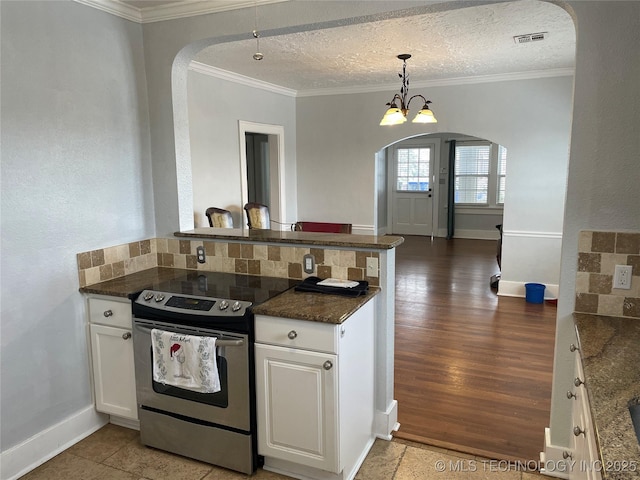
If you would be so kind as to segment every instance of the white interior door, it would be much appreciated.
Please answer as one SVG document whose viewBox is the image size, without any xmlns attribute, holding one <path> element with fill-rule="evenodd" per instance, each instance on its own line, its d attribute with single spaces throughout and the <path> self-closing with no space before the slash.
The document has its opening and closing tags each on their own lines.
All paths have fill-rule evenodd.
<svg viewBox="0 0 640 480">
<path fill-rule="evenodd" d="M 394 234 L 419 235 L 431 236 L 433 231 L 434 165 L 435 149 L 433 143 L 413 146 L 399 146 L 394 149 L 392 199 L 391 203 L 392 215 L 392 229 Z"/>
</svg>

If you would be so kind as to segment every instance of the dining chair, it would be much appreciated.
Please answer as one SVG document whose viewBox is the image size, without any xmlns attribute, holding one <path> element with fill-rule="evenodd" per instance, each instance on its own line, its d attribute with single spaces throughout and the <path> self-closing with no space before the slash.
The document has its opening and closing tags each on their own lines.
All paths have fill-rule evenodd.
<svg viewBox="0 0 640 480">
<path fill-rule="evenodd" d="M 259 203 L 252 202 L 245 204 L 244 209 L 247 215 L 247 222 L 249 229 L 270 229 L 270 219 L 269 210 L 267 206 Z"/>
<path fill-rule="evenodd" d="M 233 221 L 232 216 L 230 211 L 224 209 L 213 207 L 209 207 L 206 211 L 206 215 L 209 221 L 210 227 L 221 228 L 233 228 Z"/>
</svg>

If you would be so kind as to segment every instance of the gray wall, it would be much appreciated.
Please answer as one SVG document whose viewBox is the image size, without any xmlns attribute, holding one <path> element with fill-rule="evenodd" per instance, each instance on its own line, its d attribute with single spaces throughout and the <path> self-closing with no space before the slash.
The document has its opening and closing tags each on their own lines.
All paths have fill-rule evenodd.
<svg viewBox="0 0 640 480">
<path fill-rule="evenodd" d="M 33 1 L 25 2 L 1 1 L 2 76 L 1 253 L 2 268 L 1 329 L 1 447 L 3 451 L 92 406 L 85 314 L 78 282 L 76 253 L 155 236 L 151 185 L 147 101 L 140 26 L 92 8 L 71 2 Z"/>
<path fill-rule="evenodd" d="M 290 204 L 289 211 L 294 214 L 296 201 L 296 147 L 295 98 L 259 89 L 237 84 L 201 73 L 190 71 L 188 77 L 189 124 L 193 194 L 193 207 L 196 227 L 208 226 L 208 221 L 204 215 L 206 208 L 214 206 L 232 211 L 235 227 L 240 228 L 244 223 L 241 197 L 240 144 L 238 133 L 238 120 L 284 126 L 286 174 L 288 187 L 286 198 Z M 293 223 L 296 216 L 284 220 Z M 276 213 L 272 208 L 272 219 Z"/>
<path fill-rule="evenodd" d="M 365 228 L 378 229 L 376 213 L 372 207 L 377 193 L 375 189 L 375 156 L 377 151 L 404 138 L 428 133 L 455 132 L 490 140 L 507 147 L 509 156 L 507 188 L 504 212 L 504 229 L 514 233 L 505 237 L 503 245 L 503 267 L 500 294 L 518 294 L 526 280 L 558 285 L 559 279 L 559 263 L 571 121 L 573 78 L 560 77 L 432 87 L 426 90 L 438 119 L 438 124 L 410 124 L 384 129 L 378 123 L 390 94 L 380 93 L 298 98 L 297 123 L 298 212 L 300 217 L 313 217 L 319 220 L 351 223 Z M 326 195 L 330 185 L 333 195 Z"/>
<path fill-rule="evenodd" d="M 246 33 L 245 11 L 144 25 L 144 61 L 142 60 L 140 26 L 73 2 L 0 2 L 2 53 L 2 318 L 2 383 L 1 388 L 2 452 L 91 405 L 84 311 L 78 290 L 75 253 L 154 236 L 154 221 L 161 236 L 176 230 L 178 225 L 178 188 L 171 94 L 171 68 L 175 57 L 185 45 L 205 38 Z M 640 230 L 638 160 L 640 120 L 638 115 L 640 71 L 635 48 L 640 42 L 640 2 L 575 2 L 569 4 L 575 9 L 578 32 L 577 63 L 566 213 L 545 228 L 562 230 L 561 291 L 558 308 L 558 341 L 551 423 L 553 443 L 568 442 L 568 403 L 562 399 L 571 366 L 564 349 L 573 336 L 571 317 L 575 287 L 578 232 L 583 229 Z M 403 6 L 403 2 L 301 2 L 288 2 L 265 7 L 264 29 L 344 18 Z M 550 138 L 561 146 L 562 131 L 534 135 L 521 145 L 523 176 L 537 168 L 562 168 L 527 152 Z M 388 97 L 352 96 L 350 101 L 376 121 Z M 510 146 L 513 140 L 494 133 L 499 124 L 473 131 L 461 117 L 459 130 Z M 146 69 L 152 131 L 154 190 L 150 182 L 151 170 L 144 73 Z M 458 92 L 460 104 L 480 98 L 490 86 L 474 88 L 461 86 Z M 515 90 L 507 89 L 497 112 L 504 126 L 513 120 L 507 107 Z M 344 134 L 334 130 L 333 135 L 343 144 L 348 137 L 361 146 L 366 132 L 356 129 Z M 556 84 L 560 115 L 566 115 L 570 87 Z M 398 139 L 388 134 L 365 154 L 371 165 L 376 151 Z M 440 129 L 451 131 L 456 126 L 437 109 Z M 373 170 L 356 170 L 358 180 L 374 183 Z M 532 107 L 539 107 L 536 94 L 542 86 L 531 89 Z M 512 201 L 527 206 L 533 198 L 516 196 Z M 514 228 L 526 228 L 515 215 L 510 218 Z M 544 215 L 532 213 L 535 224 L 546 222 Z M 308 210 L 315 199 L 306 197 L 300 203 Z M 352 158 L 353 150 L 335 150 L 345 158 Z M 373 212 L 361 222 L 375 224 Z M 368 200 L 372 205 L 376 194 L 373 189 Z M 543 192 L 557 186 L 541 186 Z M 308 140 L 303 153 L 310 153 Z M 305 159 L 307 172 L 312 159 Z"/>
<path fill-rule="evenodd" d="M 193 200 L 188 120 L 187 77 L 187 66 L 199 51 L 209 45 L 246 39 L 247 32 L 253 29 L 253 9 L 241 9 L 232 11 L 173 20 L 169 22 L 148 23 L 143 25 L 151 130 L 152 155 L 154 160 L 154 186 L 156 214 L 156 227 L 159 234 L 164 235 L 193 227 Z M 287 2 L 262 6 L 260 14 L 261 36 L 266 41 L 270 36 L 342 25 L 346 23 L 362 22 L 385 17 L 379 13 L 424 5 L 423 1 L 395 1 L 391 2 L 366 1 L 362 2 L 345 1 Z M 295 206 L 287 205 L 286 219 L 295 217 Z M 421 11 L 437 7 L 420 7 Z"/>
<path fill-rule="evenodd" d="M 637 48 L 640 43 L 640 2 L 576 2 L 569 2 L 575 13 L 578 41 L 577 45 L 573 121 L 561 263 L 561 286 L 558 309 L 551 422 L 551 443 L 557 445 L 568 445 L 571 427 L 570 404 L 566 399 L 567 386 L 572 380 L 574 355 L 569 352 L 568 345 L 576 340 L 572 316 L 575 303 L 575 284 L 577 265 L 578 235 L 581 230 L 628 231 L 640 232 L 640 162 L 637 154 L 640 149 L 640 88 L 640 64 Z"/>
</svg>

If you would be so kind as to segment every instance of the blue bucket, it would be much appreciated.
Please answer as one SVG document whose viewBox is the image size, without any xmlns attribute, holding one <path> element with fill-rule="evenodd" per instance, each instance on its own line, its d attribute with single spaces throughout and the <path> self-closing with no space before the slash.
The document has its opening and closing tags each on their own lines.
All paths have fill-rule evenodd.
<svg viewBox="0 0 640 480">
<path fill-rule="evenodd" d="M 544 299 L 544 292 L 546 288 L 544 284 L 534 283 L 525 283 L 526 295 L 526 302 L 539 304 L 543 303 Z"/>
</svg>

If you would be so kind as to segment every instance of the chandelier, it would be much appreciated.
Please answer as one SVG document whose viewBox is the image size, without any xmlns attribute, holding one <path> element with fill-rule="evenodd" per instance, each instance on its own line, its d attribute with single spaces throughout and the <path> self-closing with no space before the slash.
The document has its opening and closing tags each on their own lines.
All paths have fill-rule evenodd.
<svg viewBox="0 0 640 480">
<path fill-rule="evenodd" d="M 428 105 L 432 102 L 421 95 L 413 95 L 407 102 L 409 84 L 408 75 L 406 72 L 406 61 L 412 56 L 409 54 L 401 54 L 396 57 L 403 61 L 403 71 L 399 76 L 402 80 L 402 86 L 400 90 L 400 94 L 395 94 L 391 102 L 387 103 L 388 109 L 380 122 L 380 125 L 397 125 L 407 122 L 407 115 L 409 111 L 409 105 L 414 98 L 418 97 L 422 99 L 424 103 L 421 109 L 412 121 L 414 123 L 438 123 L 435 117 Z M 399 107 L 396 101 L 400 102 Z"/>
</svg>

